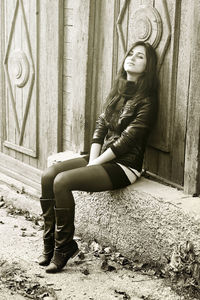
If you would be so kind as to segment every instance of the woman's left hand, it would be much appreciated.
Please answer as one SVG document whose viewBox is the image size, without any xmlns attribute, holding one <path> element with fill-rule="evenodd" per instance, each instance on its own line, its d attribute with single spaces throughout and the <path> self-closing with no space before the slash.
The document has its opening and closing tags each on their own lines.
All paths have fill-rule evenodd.
<svg viewBox="0 0 200 300">
<path fill-rule="evenodd" d="M 99 164 L 96 160 L 95 158 L 94 160 L 90 161 L 92 162 L 89 162 L 87 166 L 98 165 Z"/>
<path fill-rule="evenodd" d="M 106 162 L 113 160 L 115 157 L 116 159 L 116 157 L 111 148 L 108 148 L 106 151 L 96 158 L 89 162 L 90 163 L 86 166 L 99 165 L 100 165 Z"/>
</svg>

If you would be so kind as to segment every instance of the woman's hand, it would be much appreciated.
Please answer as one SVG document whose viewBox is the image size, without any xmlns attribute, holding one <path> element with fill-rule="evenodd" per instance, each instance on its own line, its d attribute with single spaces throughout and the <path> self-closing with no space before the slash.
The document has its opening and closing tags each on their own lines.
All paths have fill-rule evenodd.
<svg viewBox="0 0 200 300">
<path fill-rule="evenodd" d="M 99 165 L 112 160 L 115 158 L 116 158 L 116 157 L 111 148 L 108 148 L 105 152 L 96 158 L 90 161 L 88 165 L 86 166 Z"/>
<path fill-rule="evenodd" d="M 99 164 L 97 160 L 95 159 L 91 161 L 90 161 L 87 166 L 99 165 L 97 164 Z"/>
<path fill-rule="evenodd" d="M 93 143 L 91 147 L 90 152 L 89 163 L 94 160 L 99 156 L 101 149 L 102 145 L 97 143 Z"/>
</svg>

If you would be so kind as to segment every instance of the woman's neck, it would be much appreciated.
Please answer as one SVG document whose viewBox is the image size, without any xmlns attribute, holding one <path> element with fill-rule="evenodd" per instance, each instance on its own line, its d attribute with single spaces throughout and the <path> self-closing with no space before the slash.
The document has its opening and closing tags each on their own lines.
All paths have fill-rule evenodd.
<svg viewBox="0 0 200 300">
<path fill-rule="evenodd" d="M 135 94 L 136 90 L 136 85 L 134 81 L 130 81 L 126 79 L 122 78 L 120 78 L 118 84 L 118 94 L 125 97 L 131 97 Z"/>
<path fill-rule="evenodd" d="M 138 77 L 138 74 L 133 74 L 127 73 L 127 80 L 130 81 L 135 82 L 136 83 L 138 79 L 139 75 Z"/>
</svg>

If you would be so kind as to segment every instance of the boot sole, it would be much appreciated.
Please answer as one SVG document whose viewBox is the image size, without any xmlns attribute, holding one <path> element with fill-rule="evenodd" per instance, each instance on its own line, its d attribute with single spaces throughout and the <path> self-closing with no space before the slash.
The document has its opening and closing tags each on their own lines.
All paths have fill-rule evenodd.
<svg viewBox="0 0 200 300">
<path fill-rule="evenodd" d="M 40 266 L 48 266 L 49 265 L 51 260 L 53 256 L 53 252 L 48 258 L 45 258 L 44 256 L 40 256 L 43 257 L 43 262 L 42 260 L 41 262 L 39 261 L 40 257 L 38 259 L 38 261 L 37 261 Z"/>
<path fill-rule="evenodd" d="M 80 251 L 81 250 L 77 249 L 74 254 L 70 257 L 64 266 L 60 268 L 57 268 L 48 270 L 48 268 L 46 269 L 46 273 L 55 273 L 59 272 L 66 266 L 67 262 L 71 259 L 75 259 L 79 253 Z M 53 264 L 56 266 L 54 263 Z"/>
<path fill-rule="evenodd" d="M 77 251 L 69 258 L 71 259 L 75 259 L 76 257 L 80 252 L 80 250 L 78 248 Z"/>
</svg>

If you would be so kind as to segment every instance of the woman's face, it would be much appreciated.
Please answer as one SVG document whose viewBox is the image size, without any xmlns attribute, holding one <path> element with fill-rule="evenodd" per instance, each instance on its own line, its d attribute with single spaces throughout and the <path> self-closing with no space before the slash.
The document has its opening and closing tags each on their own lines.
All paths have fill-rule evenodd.
<svg viewBox="0 0 200 300">
<path fill-rule="evenodd" d="M 124 69 L 127 73 L 127 79 L 130 80 L 136 80 L 145 70 L 147 61 L 146 54 L 145 46 L 139 45 L 137 46 L 136 46 L 132 49 L 130 51 L 124 62 Z"/>
</svg>

